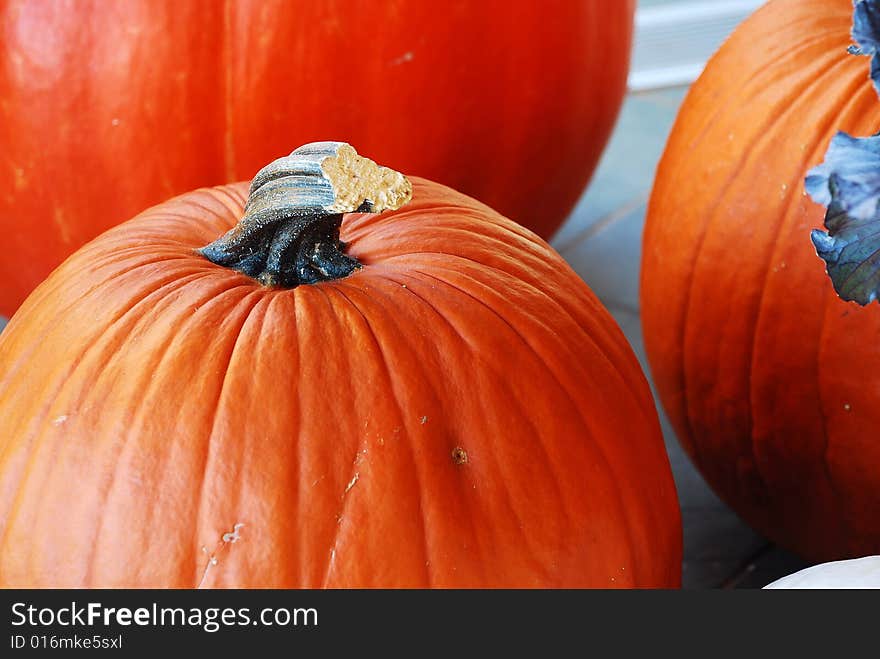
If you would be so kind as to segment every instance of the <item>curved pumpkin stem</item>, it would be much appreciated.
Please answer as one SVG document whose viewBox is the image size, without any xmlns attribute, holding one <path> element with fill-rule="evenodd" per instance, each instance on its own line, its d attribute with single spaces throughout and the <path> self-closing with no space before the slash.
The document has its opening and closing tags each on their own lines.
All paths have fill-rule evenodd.
<svg viewBox="0 0 880 659">
<path fill-rule="evenodd" d="M 344 253 L 345 245 L 338 238 L 343 212 L 379 212 L 400 208 L 412 198 L 412 185 L 405 176 L 359 155 L 349 144 L 337 142 L 317 142 L 302 146 L 260 170 L 251 184 L 244 215 L 236 226 L 219 239 L 200 249 L 200 253 L 214 263 L 241 271 L 268 286 L 292 287 L 345 277 L 361 266 L 358 261 Z"/>
</svg>

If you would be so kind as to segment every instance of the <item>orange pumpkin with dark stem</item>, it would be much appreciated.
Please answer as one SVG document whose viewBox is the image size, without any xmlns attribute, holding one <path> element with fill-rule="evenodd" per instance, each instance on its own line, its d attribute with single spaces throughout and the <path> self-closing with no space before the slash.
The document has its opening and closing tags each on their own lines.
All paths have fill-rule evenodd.
<svg viewBox="0 0 880 659">
<path fill-rule="evenodd" d="M 749 523 L 772 540 L 815 561 L 880 553 L 880 409 L 877 394 L 880 383 L 880 308 L 861 309 L 838 298 L 810 241 L 810 229 L 821 226 L 824 209 L 804 194 L 806 172 L 819 163 L 838 129 L 865 136 L 880 129 L 880 108 L 865 59 L 847 54 L 853 17 L 852 0 L 772 0 L 741 25 L 710 62 L 682 106 L 657 173 L 644 236 L 641 305 L 646 346 L 656 386 L 684 447 L 715 490 Z"/>
<path fill-rule="evenodd" d="M 4 257 L 0 262 L 0 313 L 10 314 L 33 288 L 70 253 L 97 234 L 153 204 L 195 188 L 241 180 L 295 145 L 338 134 L 383 161 L 470 194 L 547 237 L 571 210 L 592 173 L 613 126 L 625 89 L 635 0 L 564 0 L 551 5 L 528 1 L 437 2 L 433 0 L 238 0 L 195 2 L 172 0 L 77 0 L 7 0 L 0 4 L 0 230 L 4 237 Z M 546 173 L 539 187 L 530 173 Z"/>
<path fill-rule="evenodd" d="M 650 391 L 624 335 L 585 284 L 544 241 L 479 202 L 435 183 L 413 178 L 413 202 L 396 212 L 329 216 L 317 222 L 301 210 L 321 206 L 297 197 L 282 215 L 275 194 L 296 178 L 277 174 L 291 163 L 302 170 L 302 149 L 255 179 L 244 219 L 245 185 L 200 190 L 171 200 L 102 235 L 74 254 L 29 297 L 0 337 L 0 583 L 5 586 L 314 587 L 388 586 L 675 587 L 680 583 L 681 529 L 676 494 Z M 368 205 L 347 208 L 380 210 L 375 194 Z M 329 220 L 342 221 L 340 243 Z"/>
</svg>

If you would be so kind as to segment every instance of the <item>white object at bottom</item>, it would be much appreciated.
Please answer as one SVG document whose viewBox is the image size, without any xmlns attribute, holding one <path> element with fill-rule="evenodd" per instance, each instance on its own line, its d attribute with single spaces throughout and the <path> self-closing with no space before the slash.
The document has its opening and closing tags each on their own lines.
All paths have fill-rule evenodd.
<svg viewBox="0 0 880 659">
<path fill-rule="evenodd" d="M 777 580 L 764 587 L 767 589 L 865 589 L 880 588 L 880 556 L 869 556 L 861 558 L 824 563 L 807 568 Z"/>
</svg>

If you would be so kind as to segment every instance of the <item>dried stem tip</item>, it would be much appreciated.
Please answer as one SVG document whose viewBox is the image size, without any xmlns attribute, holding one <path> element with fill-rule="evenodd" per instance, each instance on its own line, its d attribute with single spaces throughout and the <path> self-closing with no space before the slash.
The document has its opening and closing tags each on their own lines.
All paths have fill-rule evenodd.
<svg viewBox="0 0 880 659">
<path fill-rule="evenodd" d="M 299 147 L 288 156 L 280 158 L 259 171 L 251 184 L 245 217 L 284 198 L 287 204 L 295 201 L 303 209 L 323 211 L 328 214 L 360 211 L 365 212 L 379 212 L 398 209 L 411 199 L 412 186 L 405 176 L 358 154 L 349 144 L 338 142 L 316 142 Z"/>
<path fill-rule="evenodd" d="M 238 225 L 216 241 L 201 249 L 200 253 L 215 263 L 236 269 L 256 278 L 266 285 L 294 286 L 345 277 L 361 265 L 356 260 L 344 254 L 344 247 L 338 237 L 342 214 L 348 212 L 379 212 L 398 209 L 412 198 L 412 185 L 405 176 L 359 155 L 349 144 L 337 142 L 318 142 L 304 145 L 260 170 L 252 182 L 244 214 Z"/>
</svg>

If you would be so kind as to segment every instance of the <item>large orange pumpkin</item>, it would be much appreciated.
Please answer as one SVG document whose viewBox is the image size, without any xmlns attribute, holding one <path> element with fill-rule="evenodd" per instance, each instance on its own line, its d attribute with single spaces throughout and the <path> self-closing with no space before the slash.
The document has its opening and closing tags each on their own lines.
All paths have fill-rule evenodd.
<svg viewBox="0 0 880 659">
<path fill-rule="evenodd" d="M 634 0 L 564 0 L 551 5 L 527 1 L 437 2 L 433 0 L 244 0 L 184 2 L 177 0 L 3 0 L 0 7 L 0 231 L 4 236 L 4 257 L 0 263 L 0 312 L 8 315 L 49 272 L 84 242 L 146 207 L 199 186 L 216 185 L 247 178 L 263 164 L 288 152 L 291 146 L 336 134 L 400 169 L 450 185 L 485 202 L 545 237 L 551 234 L 572 208 L 594 169 L 620 107 L 628 68 Z M 539 186 L 532 176 L 533 170 L 546 172 Z"/>
<path fill-rule="evenodd" d="M 414 177 L 413 202 L 395 213 L 345 215 L 340 232 L 348 255 L 363 264 L 349 276 L 291 288 L 267 287 L 245 274 L 209 261 L 196 251 L 234 226 L 242 214 L 247 188 L 242 184 L 199 190 L 162 204 L 101 235 L 73 255 L 33 292 L 0 336 L 0 584 L 6 586 L 341 587 L 360 586 L 675 587 L 680 583 L 681 527 L 675 489 L 649 387 L 621 331 L 585 284 L 544 241 L 486 206 L 446 187 Z M 310 258 L 323 249 L 319 241 L 296 252 Z"/>
<path fill-rule="evenodd" d="M 657 173 L 644 238 L 641 300 L 646 347 L 656 386 L 684 447 L 712 486 L 742 517 L 771 539 L 816 561 L 880 553 L 880 308 L 861 309 L 838 298 L 810 241 L 810 230 L 821 226 L 824 209 L 805 195 L 804 178 L 820 161 L 838 129 L 862 136 L 880 130 L 880 105 L 868 75 L 868 59 L 847 55 L 853 16 L 852 0 L 772 0 L 741 25 L 710 62 L 682 106 Z"/>
</svg>

